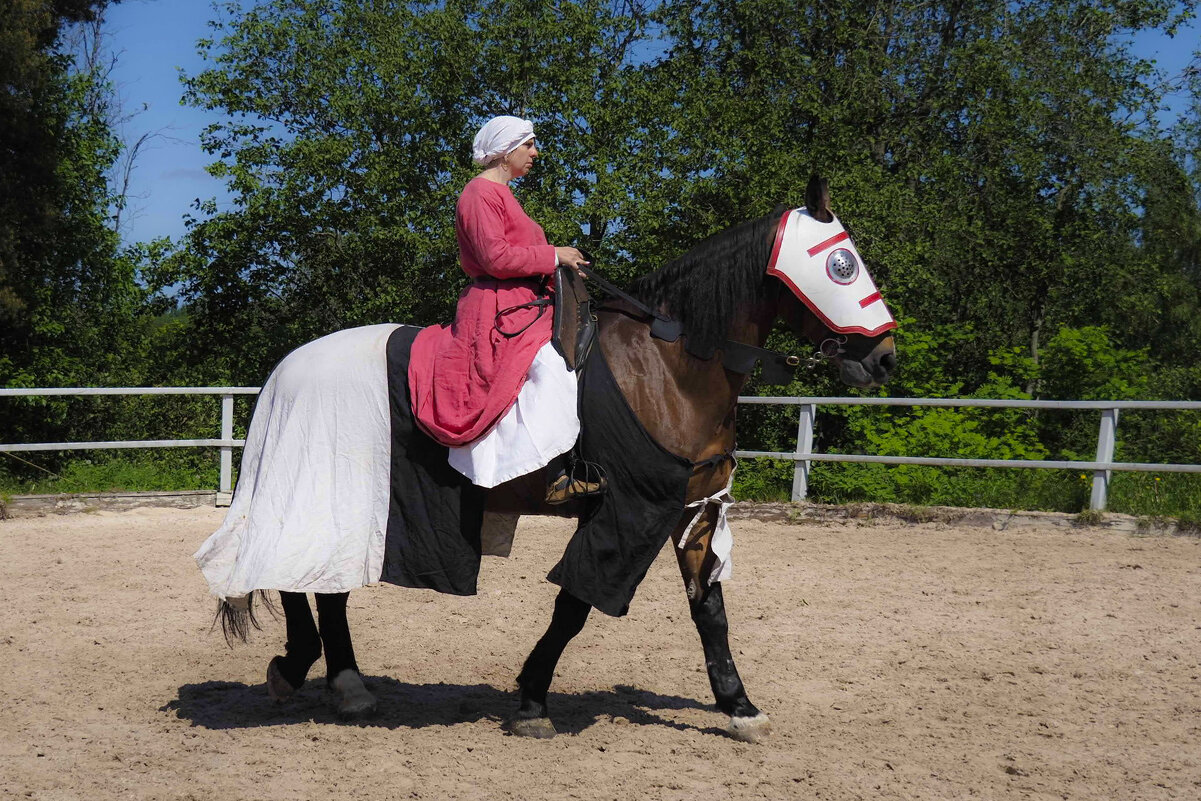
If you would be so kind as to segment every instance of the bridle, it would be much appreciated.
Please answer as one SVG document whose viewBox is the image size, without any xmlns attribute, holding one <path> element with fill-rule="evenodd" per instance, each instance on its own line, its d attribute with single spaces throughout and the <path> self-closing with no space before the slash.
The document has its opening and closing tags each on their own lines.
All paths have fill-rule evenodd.
<svg viewBox="0 0 1201 801">
<path fill-rule="evenodd" d="M 806 361 L 807 366 L 813 368 L 825 361 L 838 357 L 844 356 L 847 352 L 845 348 L 848 338 L 844 335 L 835 335 L 822 341 L 818 348 Z"/>
<path fill-rule="evenodd" d="M 816 368 L 824 362 L 846 354 L 847 336 L 835 335 L 823 340 L 815 352 L 803 359 L 795 354 L 787 354 L 727 339 L 721 347 L 723 367 L 738 374 L 751 374 L 757 363 L 762 365 L 763 382 L 771 384 L 786 384 L 798 367 Z M 589 267 L 579 266 L 580 271 L 607 293 L 619 298 L 635 308 L 645 319 L 649 318 L 651 337 L 674 343 L 684 334 L 681 322 L 645 304 L 606 280 Z M 623 309 L 602 304 L 596 308 L 637 316 Z"/>
</svg>

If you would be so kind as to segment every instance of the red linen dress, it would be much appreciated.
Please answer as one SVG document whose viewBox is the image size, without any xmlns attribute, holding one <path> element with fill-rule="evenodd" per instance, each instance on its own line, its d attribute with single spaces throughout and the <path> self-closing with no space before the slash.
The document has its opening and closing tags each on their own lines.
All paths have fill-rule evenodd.
<svg viewBox="0 0 1201 801">
<path fill-rule="evenodd" d="M 451 326 L 431 326 L 421 331 L 413 342 L 408 379 L 415 417 L 423 429 L 439 443 L 456 448 L 479 439 L 514 403 L 538 350 L 550 340 L 553 316 L 549 307 L 520 309 L 503 315 L 500 324 L 505 332 L 522 332 L 509 338 L 496 329 L 496 313 L 537 299 L 546 276 L 552 274 L 557 262 L 554 247 L 549 245 L 542 228 L 526 215 L 508 187 L 479 176 L 467 184 L 457 203 L 456 222 L 461 268 L 474 279 L 459 296 L 455 320 Z"/>
</svg>

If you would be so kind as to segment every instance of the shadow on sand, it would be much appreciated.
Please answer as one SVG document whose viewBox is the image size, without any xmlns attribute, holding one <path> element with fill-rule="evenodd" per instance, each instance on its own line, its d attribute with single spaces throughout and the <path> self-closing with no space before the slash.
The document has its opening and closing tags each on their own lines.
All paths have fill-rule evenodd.
<svg viewBox="0 0 1201 801">
<path fill-rule="evenodd" d="M 311 679 L 291 700 L 279 705 L 268 698 L 265 685 L 214 681 L 180 686 L 177 697 L 164 704 L 159 711 L 174 712 L 178 718 L 207 729 L 230 729 L 286 725 L 309 721 L 323 724 L 415 729 L 491 720 L 499 727 L 517 710 L 517 693 L 482 684 L 409 684 L 387 677 L 363 676 L 366 686 L 379 700 L 378 712 L 367 720 L 344 722 L 333 711 L 322 679 Z M 622 717 L 637 725 L 658 725 L 684 731 L 725 734 L 720 727 L 701 727 L 661 717 L 656 712 L 690 709 L 713 710 L 713 706 L 677 696 L 667 696 L 619 685 L 610 690 L 573 694 L 550 694 L 548 700 L 554 725 L 561 734 L 578 734 L 603 719 Z"/>
</svg>

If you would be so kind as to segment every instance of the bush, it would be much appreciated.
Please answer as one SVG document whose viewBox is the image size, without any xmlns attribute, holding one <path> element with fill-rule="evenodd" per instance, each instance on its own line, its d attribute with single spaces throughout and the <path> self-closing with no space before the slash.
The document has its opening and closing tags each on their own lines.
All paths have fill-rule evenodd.
<svg viewBox="0 0 1201 801">
<path fill-rule="evenodd" d="M 40 473 L 36 478 L 27 473 L 19 475 L 9 470 L 0 470 L 0 494 L 9 495 L 109 492 L 213 490 L 219 485 L 219 463 L 216 449 L 195 449 L 187 453 L 154 451 L 111 453 L 99 452 L 94 456 L 76 458 L 66 462 L 53 474 Z"/>
</svg>

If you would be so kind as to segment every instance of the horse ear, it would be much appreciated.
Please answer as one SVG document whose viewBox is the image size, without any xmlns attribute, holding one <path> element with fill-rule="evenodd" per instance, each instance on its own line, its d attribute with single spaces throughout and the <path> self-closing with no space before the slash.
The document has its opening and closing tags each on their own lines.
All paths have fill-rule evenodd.
<svg viewBox="0 0 1201 801">
<path fill-rule="evenodd" d="M 834 216 L 830 209 L 829 190 L 827 181 L 814 172 L 810 179 L 805 194 L 806 207 L 810 215 L 815 219 L 824 223 L 833 222 Z"/>
</svg>

